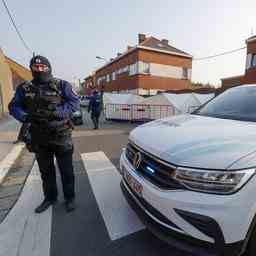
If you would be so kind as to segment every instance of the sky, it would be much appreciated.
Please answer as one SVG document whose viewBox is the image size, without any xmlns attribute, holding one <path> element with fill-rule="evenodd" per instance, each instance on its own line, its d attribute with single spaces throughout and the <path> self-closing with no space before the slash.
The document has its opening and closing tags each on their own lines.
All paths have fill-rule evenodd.
<svg viewBox="0 0 256 256">
<path fill-rule="evenodd" d="M 109 59 L 116 56 L 117 52 L 124 52 L 128 45 L 137 45 L 138 32 L 161 39 L 165 38 L 169 40 L 170 44 L 191 54 L 196 58 L 203 57 L 231 50 L 245 46 L 245 40 L 251 35 L 256 33 L 256 0 L 250 0 L 125 0 L 72 0 L 46 0 L 42 1 L 26 0 L 21 1 L 13 0 L 6 1 L 23 36 L 28 45 L 37 53 L 49 58 L 53 67 L 54 75 L 72 82 L 76 79 L 83 79 L 94 70 L 104 64 L 104 61 L 96 59 L 97 55 Z M 208 82 L 217 85 L 221 83 L 220 78 L 243 74 L 245 67 L 246 50 L 239 52 L 204 61 L 193 61 L 192 80 L 206 83 Z M 32 55 L 26 50 L 12 27 L 3 5 L 0 0 L 0 47 L 4 50 L 5 54 L 23 65 L 27 66 Z"/>
</svg>

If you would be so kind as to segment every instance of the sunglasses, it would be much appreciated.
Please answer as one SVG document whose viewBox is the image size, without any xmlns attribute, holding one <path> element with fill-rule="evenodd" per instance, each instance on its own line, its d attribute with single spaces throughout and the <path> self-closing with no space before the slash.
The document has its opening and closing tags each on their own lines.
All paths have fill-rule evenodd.
<svg viewBox="0 0 256 256">
<path fill-rule="evenodd" d="M 49 67 L 47 65 L 43 64 L 33 64 L 31 68 L 33 70 L 31 71 L 40 72 L 48 72 L 49 71 Z"/>
</svg>

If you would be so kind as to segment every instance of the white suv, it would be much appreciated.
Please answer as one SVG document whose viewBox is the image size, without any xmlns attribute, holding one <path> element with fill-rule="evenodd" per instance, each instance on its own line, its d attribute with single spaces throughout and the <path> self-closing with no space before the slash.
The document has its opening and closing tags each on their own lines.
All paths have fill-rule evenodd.
<svg viewBox="0 0 256 256">
<path fill-rule="evenodd" d="M 229 89 L 190 115 L 181 115 L 159 120 L 140 126 L 131 132 L 128 144 L 121 157 L 120 166 L 123 177 L 121 184 L 122 190 L 128 201 L 148 228 L 160 238 L 177 247 L 196 255 L 240 255 L 246 251 L 247 255 L 256 255 L 256 123 L 256 85 L 247 85 Z"/>
</svg>

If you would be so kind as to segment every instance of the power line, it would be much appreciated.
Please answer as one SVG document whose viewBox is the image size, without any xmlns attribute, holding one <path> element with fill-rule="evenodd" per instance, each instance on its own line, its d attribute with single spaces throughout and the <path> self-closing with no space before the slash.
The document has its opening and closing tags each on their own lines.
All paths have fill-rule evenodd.
<svg viewBox="0 0 256 256">
<path fill-rule="evenodd" d="M 2 0 L 2 2 L 10 19 L 13 26 L 18 36 L 22 42 L 25 48 L 31 53 L 33 53 L 33 52 L 26 42 L 25 41 L 20 32 L 16 24 L 15 23 L 14 19 L 11 14 L 11 13 L 5 1 L 6 0 Z"/>
<path fill-rule="evenodd" d="M 209 56 L 199 58 L 195 58 L 192 60 L 198 61 L 205 60 L 221 56 L 229 54 L 240 51 L 247 48 L 245 47 L 247 46 L 243 47 L 229 51 L 227 51 L 222 53 Z"/>
</svg>

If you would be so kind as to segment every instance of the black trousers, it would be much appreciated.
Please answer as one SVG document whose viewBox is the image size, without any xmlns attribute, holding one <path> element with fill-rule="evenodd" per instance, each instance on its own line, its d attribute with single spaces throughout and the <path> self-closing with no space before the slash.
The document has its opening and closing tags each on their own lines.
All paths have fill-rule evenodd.
<svg viewBox="0 0 256 256">
<path fill-rule="evenodd" d="M 93 127 L 98 129 L 99 127 L 99 123 L 100 113 L 92 113 L 91 116 L 92 121 L 94 125 L 95 126 Z"/>
<path fill-rule="evenodd" d="M 54 156 L 56 158 L 60 173 L 61 177 L 64 196 L 65 200 L 69 200 L 74 199 L 75 195 L 74 181 L 73 158 L 73 146 L 72 142 L 67 143 L 59 144 L 50 144 L 46 146 L 38 146 L 36 154 L 36 158 L 38 163 L 42 181 L 44 196 L 45 194 L 45 199 L 50 200 L 56 200 L 58 195 L 56 179 L 56 172 L 54 162 Z"/>
</svg>

